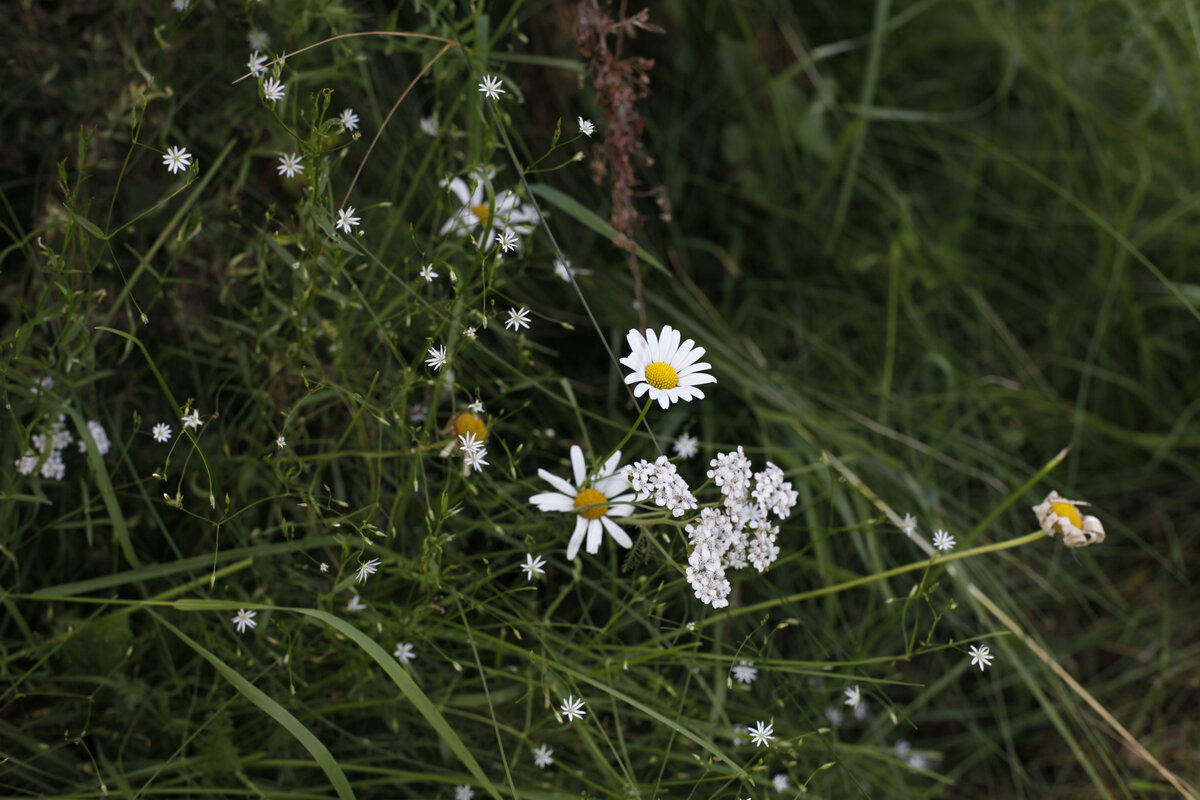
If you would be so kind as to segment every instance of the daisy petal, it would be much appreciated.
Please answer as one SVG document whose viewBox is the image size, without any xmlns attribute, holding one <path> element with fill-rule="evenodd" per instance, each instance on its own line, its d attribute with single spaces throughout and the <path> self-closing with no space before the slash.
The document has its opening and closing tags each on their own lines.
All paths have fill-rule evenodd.
<svg viewBox="0 0 1200 800">
<path fill-rule="evenodd" d="M 576 487 L 581 487 L 585 484 L 586 478 L 586 466 L 584 457 L 581 448 L 577 445 L 572 445 L 570 451 L 570 455 Z"/>
<path fill-rule="evenodd" d="M 577 494 L 577 489 L 566 480 L 552 474 L 543 469 L 538 469 L 538 476 L 543 480 L 551 484 L 555 489 L 572 498 Z"/>
<path fill-rule="evenodd" d="M 567 552 L 567 559 L 571 560 L 575 558 L 582 543 L 588 524 L 588 520 L 581 516 L 577 517 L 576 524 L 568 545 Z"/>
<path fill-rule="evenodd" d="M 553 511 L 568 512 L 574 510 L 574 502 L 572 497 L 556 492 L 550 492 L 548 493 L 540 493 L 529 498 L 529 502 L 537 506 L 540 511 Z"/>
<path fill-rule="evenodd" d="M 603 538 L 603 528 L 599 519 L 588 520 L 587 529 L 587 536 L 586 551 L 590 554 L 597 554 Z M 600 519 L 606 519 L 602 516 Z"/>
<path fill-rule="evenodd" d="M 632 541 L 625 531 L 607 516 L 599 518 L 600 520 L 613 538 L 619 545 L 627 549 L 632 547 Z"/>
</svg>

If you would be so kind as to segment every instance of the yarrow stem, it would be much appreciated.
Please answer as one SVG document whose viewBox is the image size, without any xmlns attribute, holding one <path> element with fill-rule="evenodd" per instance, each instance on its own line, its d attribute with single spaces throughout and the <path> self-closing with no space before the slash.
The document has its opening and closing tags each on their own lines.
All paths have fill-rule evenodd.
<svg viewBox="0 0 1200 800">
<path fill-rule="evenodd" d="M 641 424 L 645 418 L 653 402 L 652 398 L 647 400 L 639 415 L 620 442 L 611 450 L 606 458 L 598 463 L 606 463 L 612 455 L 621 450 Z"/>
</svg>

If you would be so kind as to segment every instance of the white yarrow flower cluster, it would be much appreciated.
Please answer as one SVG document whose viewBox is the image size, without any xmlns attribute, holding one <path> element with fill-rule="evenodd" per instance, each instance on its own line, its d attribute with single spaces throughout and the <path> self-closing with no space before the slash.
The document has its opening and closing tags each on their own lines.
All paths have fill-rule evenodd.
<svg viewBox="0 0 1200 800">
<path fill-rule="evenodd" d="M 706 473 L 720 489 L 723 496 L 722 508 L 703 508 L 699 517 L 685 527 L 691 549 L 685 575 L 697 598 L 715 608 L 726 607 L 731 586 L 725 574 L 726 569 L 741 569 L 749 565 L 764 573 L 778 557 L 780 550 L 776 543 L 779 530 L 769 519 L 769 513 L 780 519 L 787 519 L 799 496 L 780 468 L 769 462 L 763 471 L 754 474 L 751 462 L 740 445 L 736 451 L 718 454 L 710 463 L 711 469 Z"/>
<path fill-rule="evenodd" d="M 653 463 L 643 460 L 624 467 L 623 475 L 637 494 L 636 500 L 640 502 L 650 498 L 658 506 L 669 509 L 674 517 L 681 517 L 687 511 L 697 508 L 697 502 L 685 480 L 678 474 L 676 466 L 670 462 L 666 456 L 661 456 Z"/>
<path fill-rule="evenodd" d="M 65 413 L 60 413 L 55 421 L 50 424 L 49 428 L 31 436 L 32 449 L 27 449 L 22 456 L 13 462 L 21 475 L 29 475 L 36 471 L 44 478 L 60 481 L 65 475 L 65 464 L 62 457 L 62 451 L 75 440 L 71 432 L 67 430 Z M 87 425 L 88 433 L 100 454 L 105 456 L 111 447 L 111 443 L 103 426 L 98 420 L 88 420 Z M 86 453 L 88 444 L 81 438 L 77 443 L 79 453 Z"/>
</svg>

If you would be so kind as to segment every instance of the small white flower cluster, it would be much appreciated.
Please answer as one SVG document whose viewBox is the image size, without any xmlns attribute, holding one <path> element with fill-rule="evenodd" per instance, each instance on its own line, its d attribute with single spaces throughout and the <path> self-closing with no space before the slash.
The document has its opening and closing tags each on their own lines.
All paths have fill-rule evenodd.
<svg viewBox="0 0 1200 800">
<path fill-rule="evenodd" d="M 688 484 L 678 473 L 675 465 L 671 463 L 666 456 L 661 456 L 653 463 L 642 460 L 626 466 L 623 471 L 624 477 L 638 494 L 636 500 L 640 502 L 650 498 L 658 506 L 669 509 L 674 517 L 682 517 L 686 511 L 697 508 L 697 501 L 690 491 Z"/>
<path fill-rule="evenodd" d="M 768 519 L 768 513 L 785 520 L 799 497 L 780 468 L 769 462 L 763 472 L 753 473 L 751 463 L 740 445 L 736 451 L 718 454 L 711 462 L 707 474 L 721 490 L 724 497 L 722 509 L 702 508 L 700 517 L 685 527 L 691 547 L 686 577 L 697 598 L 715 608 L 726 607 L 731 586 L 724 573 L 727 568 L 740 569 L 750 565 L 762 573 L 778 558 L 780 550 L 776 543 L 779 528 Z"/>
<path fill-rule="evenodd" d="M 62 458 L 62 451 L 75 439 L 66 428 L 65 414 L 60 413 L 47 431 L 32 435 L 31 440 L 34 449 L 25 451 L 24 455 L 14 462 L 18 472 L 23 475 L 30 475 L 36 470 L 46 479 L 61 480 L 65 475 L 65 465 Z M 105 455 L 111 447 L 111 443 L 102 424 L 97 420 L 89 420 L 87 424 L 89 434 L 101 455 Z M 80 453 L 85 453 L 87 449 L 86 441 L 80 439 L 77 444 Z"/>
<path fill-rule="evenodd" d="M 464 476 L 467 468 L 471 468 L 476 472 L 482 471 L 483 467 L 489 464 L 485 459 L 487 452 L 486 445 L 476 437 L 476 433 L 468 431 L 465 435 L 458 436 L 460 450 L 463 454 L 464 462 Z"/>
</svg>

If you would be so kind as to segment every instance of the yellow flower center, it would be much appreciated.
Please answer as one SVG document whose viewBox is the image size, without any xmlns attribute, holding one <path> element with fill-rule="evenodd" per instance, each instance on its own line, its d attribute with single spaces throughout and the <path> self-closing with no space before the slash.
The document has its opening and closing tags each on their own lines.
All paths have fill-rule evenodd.
<svg viewBox="0 0 1200 800">
<path fill-rule="evenodd" d="M 604 494 L 593 488 L 586 488 L 579 492 L 574 501 L 574 506 L 578 511 L 579 515 L 587 519 L 597 519 L 605 515 L 608 510 L 607 499 Z"/>
<path fill-rule="evenodd" d="M 662 390 L 675 388 L 679 382 L 678 374 L 671 366 L 664 362 L 654 362 L 646 366 L 644 372 L 647 382 L 655 388 Z"/>
<path fill-rule="evenodd" d="M 470 208 L 471 212 L 476 216 L 483 225 L 487 225 L 490 217 L 490 208 L 488 204 L 479 204 Z"/>
<path fill-rule="evenodd" d="M 1056 501 L 1051 503 L 1052 510 L 1060 517 L 1068 520 L 1078 529 L 1082 530 L 1082 519 L 1081 515 L 1075 506 L 1069 503 Z"/>
<path fill-rule="evenodd" d="M 482 419 L 472 413 L 466 412 L 461 412 L 452 417 L 452 423 L 456 434 L 462 436 L 468 433 L 474 433 L 476 439 L 480 442 L 486 442 L 488 435 L 488 431 L 486 426 Z"/>
</svg>

